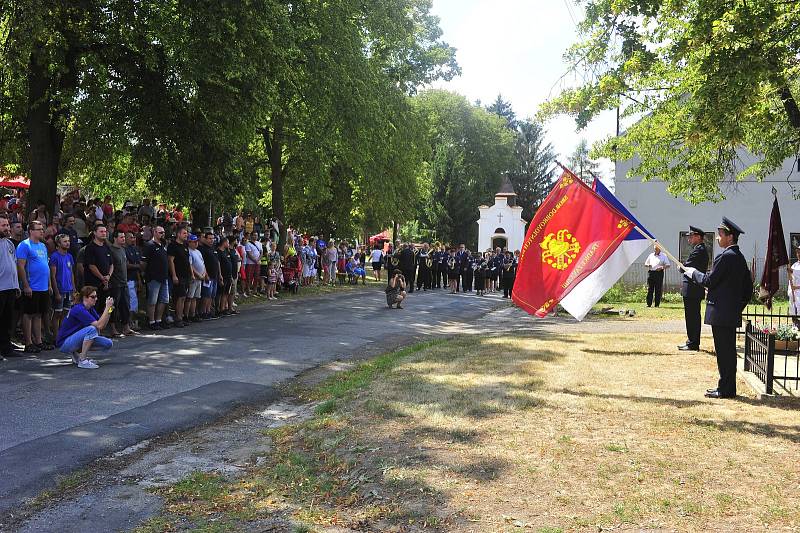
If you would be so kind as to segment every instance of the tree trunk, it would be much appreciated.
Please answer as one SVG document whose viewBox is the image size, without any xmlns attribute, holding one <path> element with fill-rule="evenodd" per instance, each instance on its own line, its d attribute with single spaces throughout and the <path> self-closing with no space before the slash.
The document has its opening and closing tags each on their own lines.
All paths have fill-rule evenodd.
<svg viewBox="0 0 800 533">
<path fill-rule="evenodd" d="M 30 168 L 31 172 L 29 177 L 31 185 L 27 196 L 26 215 L 36 208 L 38 203 L 43 203 L 49 215 L 52 215 L 57 185 L 59 167 L 64 141 L 64 131 L 59 129 L 57 119 L 51 113 L 51 96 L 50 92 L 52 81 L 45 66 L 39 60 L 38 54 L 34 51 L 30 56 L 28 75 L 28 104 L 26 126 L 29 145 Z"/>
<path fill-rule="evenodd" d="M 265 143 L 265 148 L 268 154 L 271 179 L 272 204 L 273 216 L 279 220 L 279 239 L 278 248 L 281 250 L 287 241 L 283 187 L 286 174 L 286 169 L 283 164 L 283 156 L 284 128 L 282 118 L 278 117 L 273 122 L 271 132 L 269 128 L 263 129 L 263 135 Z"/>
<path fill-rule="evenodd" d="M 197 232 L 202 231 L 204 227 L 211 226 L 213 230 L 213 221 L 209 222 L 209 204 L 200 204 L 195 203 L 190 207 L 193 229 Z"/>
</svg>

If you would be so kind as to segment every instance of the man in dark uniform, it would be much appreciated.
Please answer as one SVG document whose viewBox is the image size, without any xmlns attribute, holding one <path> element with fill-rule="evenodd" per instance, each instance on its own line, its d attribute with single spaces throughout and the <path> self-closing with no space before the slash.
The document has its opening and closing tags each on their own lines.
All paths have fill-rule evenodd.
<svg viewBox="0 0 800 533">
<path fill-rule="evenodd" d="M 415 263 L 415 255 L 410 244 L 403 244 L 399 252 L 396 252 L 399 262 L 399 267 L 405 278 L 408 289 L 408 293 L 414 293 Z"/>
<path fill-rule="evenodd" d="M 431 266 L 431 288 L 440 288 L 441 286 L 440 282 L 441 282 L 439 271 L 439 243 L 434 243 L 431 250 L 430 254 Z"/>
<path fill-rule="evenodd" d="M 705 318 L 705 323 L 711 325 L 720 377 L 717 389 L 707 389 L 705 396 L 711 398 L 731 398 L 736 396 L 736 369 L 737 365 L 736 342 L 736 328 L 741 326 L 741 314 L 753 294 L 753 283 L 747 263 L 739 249 L 738 238 L 744 232 L 728 218 L 724 217 L 718 229 L 717 239 L 723 251 L 714 259 L 711 270 L 708 274 L 692 267 L 685 267 L 684 276 L 691 278 L 698 284 L 708 288 L 708 294 Z"/>
<path fill-rule="evenodd" d="M 471 292 L 472 290 L 475 260 L 470 251 L 465 249 L 465 250 L 461 257 L 460 267 L 461 273 L 461 278 L 460 276 L 462 291 L 465 292 Z"/>
<path fill-rule="evenodd" d="M 438 267 L 439 271 L 440 279 L 437 283 L 437 288 L 448 288 L 448 266 L 449 254 L 446 249 L 446 245 L 441 245 L 439 253 L 439 265 Z"/>
<path fill-rule="evenodd" d="M 433 263 L 428 243 L 424 243 L 421 251 L 416 256 L 416 262 L 418 271 L 416 285 L 417 290 L 422 289 L 426 291 L 431 289 L 431 274 Z"/>
<path fill-rule="evenodd" d="M 681 294 L 683 298 L 687 341 L 677 348 L 682 351 L 698 351 L 700 346 L 701 318 L 700 314 L 701 302 L 705 296 L 705 288 L 684 276 L 681 288 Z M 708 270 L 709 255 L 704 242 L 704 231 L 696 226 L 689 226 L 690 230 L 686 235 L 692 249 L 684 266 L 694 268 L 704 273 Z"/>
</svg>

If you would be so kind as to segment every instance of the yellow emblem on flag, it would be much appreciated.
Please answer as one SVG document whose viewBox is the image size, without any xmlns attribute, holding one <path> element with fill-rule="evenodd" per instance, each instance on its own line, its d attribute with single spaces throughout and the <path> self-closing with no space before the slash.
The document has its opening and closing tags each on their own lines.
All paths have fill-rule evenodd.
<svg viewBox="0 0 800 533">
<path fill-rule="evenodd" d="M 631 224 L 625 219 L 621 219 L 617 226 L 618 229 L 622 229 L 627 227 Z"/>
<path fill-rule="evenodd" d="M 542 260 L 557 270 L 565 270 L 577 256 L 581 249 L 580 243 L 577 240 L 567 229 L 562 229 L 557 232 L 546 235 L 540 245 L 543 250 L 542 256 Z"/>
</svg>

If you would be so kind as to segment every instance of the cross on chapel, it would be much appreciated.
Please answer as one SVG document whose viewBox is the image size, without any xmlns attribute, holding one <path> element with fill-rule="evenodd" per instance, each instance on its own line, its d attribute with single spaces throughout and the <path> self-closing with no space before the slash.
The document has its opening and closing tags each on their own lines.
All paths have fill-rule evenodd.
<svg viewBox="0 0 800 533">
<path fill-rule="evenodd" d="M 498 216 L 498 224 L 501 225 L 502 225 L 502 220 L 503 216 L 502 213 L 498 213 L 497 218 Z"/>
</svg>

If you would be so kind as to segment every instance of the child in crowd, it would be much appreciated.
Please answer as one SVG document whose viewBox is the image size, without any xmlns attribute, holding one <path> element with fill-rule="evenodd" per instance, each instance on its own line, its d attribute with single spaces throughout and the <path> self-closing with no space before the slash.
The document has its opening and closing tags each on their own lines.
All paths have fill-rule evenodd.
<svg viewBox="0 0 800 533">
<path fill-rule="evenodd" d="M 485 259 L 482 258 L 477 261 L 474 275 L 474 279 L 475 289 L 478 296 L 484 296 L 485 294 L 486 276 L 487 272 Z"/>
<path fill-rule="evenodd" d="M 278 299 L 275 295 L 276 286 L 281 276 L 281 272 L 280 267 L 278 261 L 273 261 L 269 266 L 268 274 L 267 279 L 267 299 L 272 300 Z"/>
</svg>

